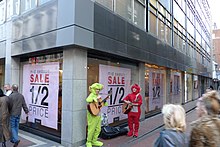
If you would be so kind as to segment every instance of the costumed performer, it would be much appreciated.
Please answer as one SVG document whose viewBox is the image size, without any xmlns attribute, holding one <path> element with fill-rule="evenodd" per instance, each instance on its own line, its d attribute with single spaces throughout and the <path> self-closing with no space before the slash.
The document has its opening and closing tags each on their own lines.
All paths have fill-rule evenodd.
<svg viewBox="0 0 220 147">
<path fill-rule="evenodd" d="M 86 145 L 87 147 L 98 146 L 103 146 L 103 144 L 102 142 L 97 140 L 99 135 L 101 131 L 101 113 L 100 111 L 98 115 L 95 115 L 91 114 L 87 109 L 87 114 L 88 132 Z M 93 83 L 89 88 L 90 93 L 86 100 L 87 103 L 98 102 L 99 99 L 101 99 L 101 95 L 100 97 L 99 93 L 104 87 L 102 84 L 98 83 Z M 106 101 L 104 104 L 104 106 L 106 106 L 108 105 Z"/>
<path fill-rule="evenodd" d="M 141 89 L 139 85 L 137 84 L 133 84 L 135 85 L 132 85 L 131 89 L 131 93 L 129 94 L 123 99 L 124 103 L 126 103 L 132 106 L 132 108 L 130 112 L 128 112 L 128 121 L 129 133 L 128 131 L 127 136 L 129 136 L 138 137 L 139 123 L 139 121 L 141 113 L 142 97 L 140 93 Z"/>
</svg>

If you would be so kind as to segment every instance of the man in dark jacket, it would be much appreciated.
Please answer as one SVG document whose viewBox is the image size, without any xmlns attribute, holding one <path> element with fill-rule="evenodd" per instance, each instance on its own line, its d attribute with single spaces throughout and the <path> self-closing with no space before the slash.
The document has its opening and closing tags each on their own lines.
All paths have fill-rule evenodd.
<svg viewBox="0 0 220 147">
<path fill-rule="evenodd" d="M 9 117 L 8 102 L 8 97 L 5 96 L 1 88 L 0 91 L 0 142 L 2 142 L 2 147 L 6 147 L 6 140 L 7 142 L 10 138 L 9 123 Z"/>
<path fill-rule="evenodd" d="M 11 110 L 10 116 L 11 132 L 11 142 L 14 143 L 14 147 L 17 147 L 20 141 L 18 138 L 18 135 L 19 123 L 22 109 L 22 107 L 26 114 L 29 112 L 23 95 L 18 92 L 18 85 L 14 84 L 12 86 L 12 93 L 9 97 L 10 104 Z"/>
</svg>

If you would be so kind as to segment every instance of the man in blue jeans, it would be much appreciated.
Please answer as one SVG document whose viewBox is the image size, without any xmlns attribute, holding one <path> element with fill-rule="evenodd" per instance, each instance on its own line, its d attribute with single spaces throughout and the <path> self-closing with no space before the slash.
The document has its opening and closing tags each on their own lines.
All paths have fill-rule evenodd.
<svg viewBox="0 0 220 147">
<path fill-rule="evenodd" d="M 12 86 L 12 92 L 9 97 L 10 107 L 11 108 L 10 115 L 11 134 L 11 142 L 15 144 L 14 145 L 13 147 L 17 147 L 20 141 L 18 138 L 19 123 L 22 109 L 22 107 L 26 114 L 29 112 L 23 95 L 18 92 L 18 85 L 14 84 Z"/>
</svg>

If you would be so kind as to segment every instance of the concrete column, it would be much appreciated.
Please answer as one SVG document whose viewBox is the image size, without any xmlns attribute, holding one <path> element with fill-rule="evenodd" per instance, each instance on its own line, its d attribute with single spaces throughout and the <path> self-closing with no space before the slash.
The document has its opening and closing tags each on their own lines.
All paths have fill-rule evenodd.
<svg viewBox="0 0 220 147">
<path fill-rule="evenodd" d="M 11 62 L 11 37 L 12 31 L 11 33 L 12 27 L 12 26 L 11 22 L 6 22 L 6 43 L 5 58 L 5 83 L 9 83 L 10 84 L 12 83 L 11 78 L 11 65 L 12 67 Z"/>
<path fill-rule="evenodd" d="M 183 72 L 181 72 L 181 75 L 182 79 L 181 77 L 182 81 L 182 89 L 181 90 L 182 94 L 182 98 L 180 102 L 183 104 L 185 103 L 185 89 L 186 85 L 185 80 L 185 73 Z"/>
<path fill-rule="evenodd" d="M 11 84 L 18 84 L 19 86 L 19 87 L 23 86 L 19 84 L 21 84 L 19 78 L 20 80 L 20 58 L 12 57 L 11 60 Z M 20 87 L 19 90 L 21 93 L 21 89 Z"/>
<path fill-rule="evenodd" d="M 167 67 L 165 78 L 166 76 L 165 81 L 165 97 L 163 99 L 163 104 L 170 103 L 172 103 L 172 100 L 170 90 L 171 87 L 170 86 L 171 72 L 172 71 L 168 68 Z"/>
<path fill-rule="evenodd" d="M 74 48 L 70 48 L 68 49 L 64 49 L 63 54 L 63 67 L 62 90 L 62 120 L 61 141 L 62 145 L 67 146 L 65 147 L 79 146 L 85 143 L 86 135 L 86 127 L 87 123 L 86 118 L 86 108 L 87 86 L 87 53 L 85 50 Z"/>
<path fill-rule="evenodd" d="M 146 102 L 145 97 L 145 64 L 143 63 L 139 63 L 139 74 L 138 78 L 139 76 L 139 80 L 138 82 L 141 88 L 142 102 L 143 100 L 141 110 L 142 111 L 140 119 L 143 120 L 145 119 Z"/>
<path fill-rule="evenodd" d="M 19 69 L 20 63 L 20 58 L 15 57 L 11 57 L 11 37 L 12 31 L 11 33 L 12 28 L 12 24 L 10 20 L 9 22 L 6 23 L 6 42 L 5 59 L 5 83 L 8 83 L 12 85 L 13 84 L 18 84 L 19 85 L 19 92 L 20 91 L 21 93 L 20 88 L 21 86 L 19 82 L 20 76 L 19 78 L 20 73 Z"/>
</svg>

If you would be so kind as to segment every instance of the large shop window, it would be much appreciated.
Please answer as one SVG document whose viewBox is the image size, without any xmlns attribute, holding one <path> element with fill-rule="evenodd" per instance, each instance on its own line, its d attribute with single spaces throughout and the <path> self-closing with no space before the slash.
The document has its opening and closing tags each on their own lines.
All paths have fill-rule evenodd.
<svg viewBox="0 0 220 147">
<path fill-rule="evenodd" d="M 182 81 L 181 72 L 175 70 L 171 70 L 170 81 L 170 86 L 169 97 L 167 99 L 168 103 L 176 104 L 180 104 L 182 101 L 181 102 L 182 98 Z"/>
<path fill-rule="evenodd" d="M 198 83 L 199 85 L 198 80 L 198 76 L 197 75 L 193 75 L 193 99 L 197 99 L 199 96 L 199 88 L 197 87 L 199 87 Z"/>
<path fill-rule="evenodd" d="M 145 91 L 146 109 L 146 113 L 150 111 L 156 111 L 161 109 L 164 103 L 165 95 L 165 91 L 166 87 L 165 82 L 165 68 L 156 66 L 156 65 L 145 64 Z"/>
<path fill-rule="evenodd" d="M 127 118 L 127 115 L 123 114 L 122 111 L 122 104 L 123 104 L 121 100 L 128 94 L 131 92 L 131 85 L 137 82 L 138 82 L 138 68 L 135 64 L 133 65 L 130 63 L 126 64 L 119 62 L 115 62 L 93 58 L 88 58 L 88 72 L 87 70 L 88 78 L 88 82 L 87 80 L 88 87 L 92 84 L 96 82 L 98 82 L 104 85 L 104 89 L 101 92 L 101 98 L 105 98 L 109 91 L 112 90 L 112 94 L 107 102 L 108 102 L 108 106 L 103 108 L 102 108 L 101 112 L 107 114 L 109 123 L 116 123 L 121 122 Z M 89 88 L 88 90 L 87 89 L 89 95 Z"/>
<path fill-rule="evenodd" d="M 191 101 L 193 96 L 192 95 L 192 90 L 193 86 L 192 75 L 190 74 L 185 73 L 185 102 Z"/>
<path fill-rule="evenodd" d="M 22 63 L 23 67 L 22 92 L 25 98 L 29 111 L 28 122 L 24 126 L 39 130 L 52 135 L 59 137 L 61 137 L 61 121 L 62 99 L 62 82 L 63 60 L 63 56 L 63 53 L 53 54 L 29 58 L 29 61 Z M 22 120 L 26 120 L 25 115 L 22 115 Z"/>
</svg>

